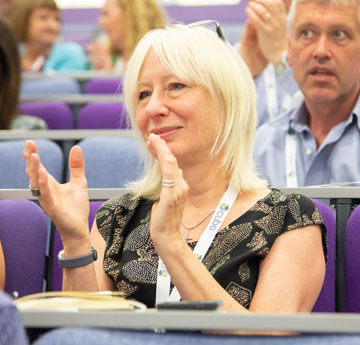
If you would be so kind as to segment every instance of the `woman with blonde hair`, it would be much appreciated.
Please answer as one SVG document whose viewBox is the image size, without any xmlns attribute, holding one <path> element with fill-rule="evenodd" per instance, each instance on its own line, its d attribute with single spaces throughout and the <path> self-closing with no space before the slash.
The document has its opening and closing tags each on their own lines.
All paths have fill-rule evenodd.
<svg viewBox="0 0 360 345">
<path fill-rule="evenodd" d="M 124 63 L 128 60 L 136 44 L 144 34 L 153 29 L 164 27 L 166 20 L 166 16 L 164 11 L 158 4 L 156 0 L 106 0 L 98 21 L 100 26 L 106 33 L 107 37 L 93 41 L 88 47 L 93 69 L 114 70 L 120 73 L 122 72 Z"/>
<path fill-rule="evenodd" d="M 14 0 L 13 9 L 11 13 L 10 22 L 15 35 L 20 44 L 21 60 L 23 70 L 39 71 L 67 71 L 84 70 L 86 67 L 86 58 L 81 46 L 73 42 L 58 42 L 62 24 L 61 21 L 61 13 L 54 0 Z"/>
<path fill-rule="evenodd" d="M 82 151 L 77 145 L 71 149 L 69 159 L 71 175 L 70 183 L 59 185 L 40 163 L 34 142 L 28 140 L 24 152 L 31 189 L 45 211 L 54 221 L 61 234 L 65 251 L 59 255 L 60 266 L 64 267 L 63 289 L 92 291 L 107 290 L 121 290 L 126 297 L 138 300 L 151 307 L 167 301 L 201 301 L 222 300 L 224 311 L 241 313 L 258 312 L 311 312 L 321 289 L 325 272 L 326 235 L 321 215 L 311 200 L 299 194 L 285 194 L 275 189 L 268 189 L 265 182 L 257 176 L 252 159 L 252 145 L 256 127 L 256 92 L 251 74 L 237 52 L 219 35 L 206 28 L 198 26 L 173 25 L 152 31 L 139 42 L 127 65 L 124 84 L 126 106 L 148 163 L 144 177 L 130 186 L 131 192 L 109 200 L 99 210 L 90 235 L 88 227 L 89 204 Z"/>
</svg>

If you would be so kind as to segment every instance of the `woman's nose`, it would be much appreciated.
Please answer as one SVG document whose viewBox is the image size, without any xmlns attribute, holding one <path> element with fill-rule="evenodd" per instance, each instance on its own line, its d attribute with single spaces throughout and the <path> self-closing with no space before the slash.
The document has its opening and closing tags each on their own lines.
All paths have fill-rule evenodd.
<svg viewBox="0 0 360 345">
<path fill-rule="evenodd" d="M 169 112 L 169 109 L 166 101 L 166 97 L 164 95 L 157 92 L 153 92 L 149 97 L 148 102 L 146 105 L 145 110 L 146 114 L 150 117 L 163 116 L 167 116 Z"/>
</svg>

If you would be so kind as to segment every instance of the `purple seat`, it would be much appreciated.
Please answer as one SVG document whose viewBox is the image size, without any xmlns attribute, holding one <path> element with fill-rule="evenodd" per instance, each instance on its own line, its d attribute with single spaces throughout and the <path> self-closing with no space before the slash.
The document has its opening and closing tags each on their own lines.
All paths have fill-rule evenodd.
<svg viewBox="0 0 360 345">
<path fill-rule="evenodd" d="M 42 118 L 47 124 L 49 129 L 73 129 L 73 118 L 72 113 L 70 108 L 67 104 L 60 102 L 22 102 L 20 105 L 20 111 L 25 114 L 30 115 L 36 116 Z"/>
<path fill-rule="evenodd" d="M 63 279 L 62 269 L 59 267 L 57 257 L 58 252 L 63 249 L 63 246 L 59 231 L 56 229 L 54 239 L 53 253 L 52 255 L 53 259 L 52 272 L 52 284 L 51 291 L 62 291 L 62 277 Z M 89 228 L 91 229 L 95 216 L 96 211 L 100 208 L 104 201 L 90 201 L 89 224 Z M 98 258 L 101 259 L 103 258 Z"/>
<path fill-rule="evenodd" d="M 336 226 L 335 217 L 332 208 L 319 200 L 313 199 L 313 201 L 318 208 L 323 218 L 327 233 L 327 258 L 326 271 L 324 283 L 321 291 L 317 301 L 313 309 L 313 312 L 335 312 L 335 262 L 336 240 Z"/>
<path fill-rule="evenodd" d="M 87 82 L 84 87 L 84 93 L 87 94 L 118 94 L 122 93 L 122 82 L 121 78 L 96 78 Z"/>
<path fill-rule="evenodd" d="M 353 313 L 360 313 L 360 205 L 354 209 L 348 220 L 346 231 L 345 248 L 345 312 Z"/>
<path fill-rule="evenodd" d="M 90 103 L 81 108 L 78 113 L 77 120 L 77 129 L 126 129 L 130 128 L 130 127 L 126 111 L 122 102 L 117 103 Z"/>
<path fill-rule="evenodd" d="M 45 274 L 46 250 L 48 231 L 50 224 L 48 218 L 41 208 L 34 201 L 19 199 L 13 199 L 11 200 L 0 200 L 0 238 L 4 253 L 6 273 L 5 284 L 5 291 L 11 294 L 16 291 L 22 296 L 35 293 L 39 293 L 43 291 Z"/>
</svg>

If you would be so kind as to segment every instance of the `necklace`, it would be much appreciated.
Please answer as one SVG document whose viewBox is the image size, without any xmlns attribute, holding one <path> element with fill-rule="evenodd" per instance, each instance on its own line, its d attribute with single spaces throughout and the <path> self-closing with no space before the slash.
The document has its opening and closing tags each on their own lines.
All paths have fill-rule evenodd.
<svg viewBox="0 0 360 345">
<path fill-rule="evenodd" d="M 197 223 L 196 224 L 191 226 L 186 226 L 181 220 L 181 224 L 186 230 L 186 234 L 185 232 L 184 240 L 187 241 L 192 240 L 188 238 L 188 232 L 193 229 L 200 225 L 203 222 L 211 215 L 215 212 L 215 209 L 214 209 Z"/>
</svg>

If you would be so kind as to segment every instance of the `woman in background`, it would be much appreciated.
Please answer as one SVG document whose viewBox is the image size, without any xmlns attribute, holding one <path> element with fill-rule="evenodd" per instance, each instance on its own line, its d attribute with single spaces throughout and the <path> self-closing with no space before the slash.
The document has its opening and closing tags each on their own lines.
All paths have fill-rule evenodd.
<svg viewBox="0 0 360 345">
<path fill-rule="evenodd" d="M 10 22 L 17 39 L 21 44 L 21 62 L 23 70 L 40 71 L 67 71 L 84 70 L 86 66 L 86 57 L 82 49 L 78 44 L 72 42 L 56 43 L 61 30 L 61 13 L 54 0 L 14 0 L 13 9 Z"/>
<path fill-rule="evenodd" d="M 91 43 L 89 47 L 90 58 L 94 69 L 106 70 L 121 73 L 123 69 L 123 63 L 128 60 L 136 43 L 147 32 L 153 29 L 163 27 L 166 21 L 165 16 L 163 11 L 155 0 L 106 0 L 99 18 L 98 22 L 100 26 L 106 33 L 105 42 L 101 39 L 96 40 Z"/>
<path fill-rule="evenodd" d="M 20 75 L 20 60 L 16 41 L 10 29 L 7 24 L 0 20 L 0 129 L 46 129 L 47 127 L 46 123 L 41 119 L 34 116 L 18 115 L 18 102 L 21 76 Z"/>
</svg>

